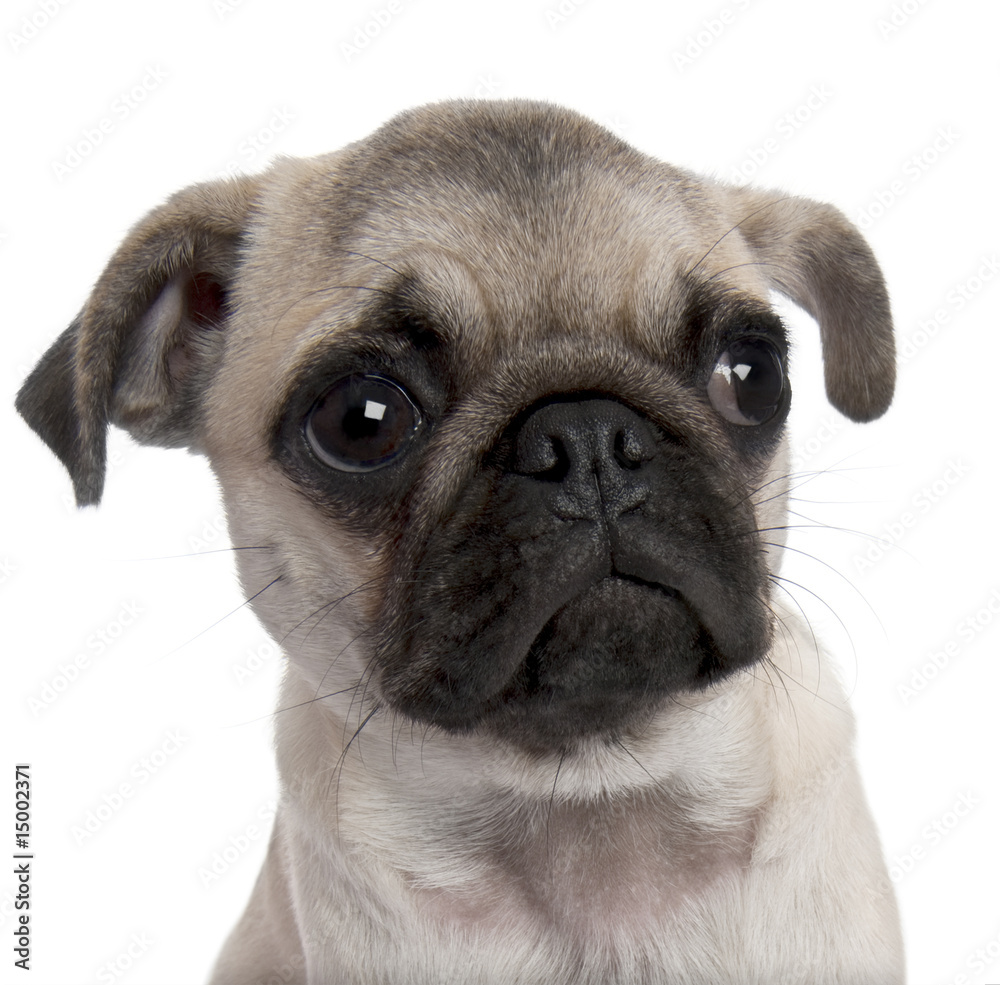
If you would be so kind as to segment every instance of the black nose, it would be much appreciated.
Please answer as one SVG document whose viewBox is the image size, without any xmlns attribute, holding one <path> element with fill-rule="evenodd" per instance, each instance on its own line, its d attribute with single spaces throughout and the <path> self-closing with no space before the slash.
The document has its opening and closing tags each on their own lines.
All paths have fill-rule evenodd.
<svg viewBox="0 0 1000 985">
<path fill-rule="evenodd" d="M 515 437 L 512 472 L 546 485 L 546 502 L 552 512 L 564 519 L 613 519 L 640 506 L 650 494 L 645 465 L 654 457 L 657 444 L 655 428 L 628 407 L 607 399 L 589 398 L 578 401 L 555 401 L 542 405 L 526 419 Z"/>
</svg>

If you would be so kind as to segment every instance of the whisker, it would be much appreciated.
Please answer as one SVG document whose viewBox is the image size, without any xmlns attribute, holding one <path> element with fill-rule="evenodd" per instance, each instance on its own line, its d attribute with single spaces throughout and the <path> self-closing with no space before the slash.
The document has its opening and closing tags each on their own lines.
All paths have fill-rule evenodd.
<svg viewBox="0 0 1000 985">
<path fill-rule="evenodd" d="M 275 320 L 272 329 L 272 334 L 291 311 L 306 300 L 315 296 L 327 294 L 340 290 L 347 290 L 366 291 L 392 298 L 392 292 L 383 288 L 366 285 L 344 285 L 328 285 L 322 288 L 307 292 L 299 297 L 280 313 Z"/>
<path fill-rule="evenodd" d="M 833 565 L 806 551 L 784 544 L 773 542 L 763 542 L 769 546 L 800 554 L 824 566 L 844 581 L 857 595 L 877 621 L 884 635 L 889 636 L 877 612 L 862 592 L 845 574 Z"/>
<path fill-rule="evenodd" d="M 550 830 L 551 818 L 554 804 L 556 789 L 561 770 L 567 754 L 565 750 L 561 753 L 555 773 L 552 786 L 546 815 L 545 832 L 546 856 L 551 864 L 552 858 L 550 848 Z"/>
<path fill-rule="evenodd" d="M 767 577 L 774 583 L 782 582 L 792 585 L 806 592 L 816 599 L 827 609 L 840 625 L 850 643 L 856 672 L 858 661 L 857 650 L 852 635 L 843 620 L 832 606 L 816 592 L 801 584 L 785 577 L 771 574 Z M 790 595 L 791 594 L 783 585 L 779 585 Z"/>
<path fill-rule="evenodd" d="M 817 659 L 817 689 L 819 688 L 820 676 L 822 665 L 822 660 L 820 656 L 820 650 L 817 638 L 811 622 L 806 611 L 799 601 L 795 597 L 786 587 L 776 582 L 772 578 L 772 582 L 786 594 L 796 606 L 800 613 L 809 631 L 812 641 L 813 649 Z M 801 669 L 802 663 L 802 656 L 796 641 L 796 653 Z M 795 641 L 795 635 L 790 633 L 791 638 Z"/>
<path fill-rule="evenodd" d="M 623 751 L 652 781 L 656 782 L 654 777 L 631 751 L 627 747 L 620 739 L 616 738 L 613 741 L 615 745 Z"/>
<path fill-rule="evenodd" d="M 153 557 L 127 558 L 123 560 L 129 563 L 138 562 L 171 560 L 188 558 L 241 551 L 266 551 L 275 550 L 273 546 L 233 546 L 229 547 L 192 552 L 183 554 Z"/>
<path fill-rule="evenodd" d="M 796 706 L 791 696 L 784 674 L 778 666 L 769 658 L 765 658 L 765 660 L 761 665 L 767 677 L 769 685 L 773 690 L 777 690 L 771 677 L 770 670 L 774 670 L 778 677 L 784 691 L 787 705 L 792 714 L 796 727 L 796 733 L 799 743 L 801 743 L 801 733 Z"/>
<path fill-rule="evenodd" d="M 342 249 L 338 251 L 350 256 L 353 256 L 364 259 L 384 267 L 393 273 L 400 277 L 404 276 L 402 272 L 388 263 L 384 261 L 366 254 L 352 250 Z"/>
<path fill-rule="evenodd" d="M 234 609 L 195 635 L 156 660 L 157 663 L 168 658 L 204 635 L 240 610 L 249 605 L 281 580 L 282 576 L 278 575 L 262 589 L 242 602 Z"/>
<path fill-rule="evenodd" d="M 336 780 L 336 789 L 334 797 L 334 816 L 339 820 L 339 798 L 340 784 L 346 759 L 351 747 L 358 738 L 365 727 L 382 708 L 377 703 L 359 725 L 345 745 L 340 756 L 331 771 L 330 782 L 327 788 L 327 798 L 334 780 Z"/>
<path fill-rule="evenodd" d="M 743 267 L 754 266 L 774 266 L 776 265 L 768 261 L 749 261 L 731 265 L 716 272 L 709 276 L 706 280 L 710 281 L 732 270 Z"/>
<path fill-rule="evenodd" d="M 304 701 L 278 708 L 266 716 L 254 721 L 257 721 L 276 716 L 283 713 L 307 706 L 330 697 L 336 696 L 354 691 L 362 685 L 360 679 L 356 684 L 334 691 L 308 699 Z"/>
<path fill-rule="evenodd" d="M 324 685 L 328 675 L 343 655 L 360 639 L 375 632 L 373 628 L 370 627 L 363 629 L 347 642 L 344 645 L 337 654 L 330 659 L 318 684 L 316 691 L 317 695 Z M 356 687 L 361 687 L 364 678 L 361 679 Z M 352 698 L 351 707 L 353 707 L 354 701 Z"/>
<path fill-rule="evenodd" d="M 685 274 L 686 277 L 691 276 L 725 238 L 740 227 L 744 223 L 754 216 L 784 201 L 788 200 L 792 196 L 785 196 L 773 200 L 753 211 L 749 213 L 724 233 L 694 265 Z"/>
<path fill-rule="evenodd" d="M 320 620 L 330 611 L 335 608 L 342 602 L 364 588 L 369 587 L 374 580 L 364 583 L 352 589 L 344 595 L 330 600 L 312 611 L 293 626 L 288 631 L 279 642 L 282 647 L 295 631 L 301 627 L 304 623 L 322 613 Z M 309 632 L 310 633 L 317 627 L 313 626 Z M 309 638 L 308 633 L 303 641 Z"/>
</svg>

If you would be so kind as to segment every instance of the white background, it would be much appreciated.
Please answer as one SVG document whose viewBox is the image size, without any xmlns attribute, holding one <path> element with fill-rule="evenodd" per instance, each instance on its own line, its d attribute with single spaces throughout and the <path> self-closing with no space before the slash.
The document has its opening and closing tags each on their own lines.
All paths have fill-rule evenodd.
<svg viewBox="0 0 1000 985">
<path fill-rule="evenodd" d="M 33 971 L 12 969 L 10 875 L 0 878 L 0 980 L 35 982 L 200 982 L 249 892 L 263 853 L 275 784 L 269 741 L 280 658 L 240 602 L 229 553 L 203 553 L 226 545 L 214 483 L 201 459 L 111 438 L 115 461 L 100 510 L 73 510 L 64 470 L 10 410 L 15 390 L 35 360 L 75 313 L 129 224 L 178 187 L 236 168 L 261 169 L 274 153 L 312 155 L 360 138 L 401 108 L 442 97 L 531 96 L 568 104 L 609 125 L 645 152 L 724 179 L 753 181 L 833 202 L 864 226 L 890 285 L 903 352 L 897 400 L 884 420 L 853 426 L 824 403 L 815 325 L 786 305 L 795 334 L 793 443 L 800 469 L 819 473 L 802 485 L 797 549 L 786 574 L 806 587 L 795 593 L 840 659 L 859 721 L 859 757 L 901 902 L 912 983 L 1000 982 L 1000 876 L 997 700 L 1000 582 L 997 522 L 997 193 L 998 7 L 981 0 L 800 3 L 789 0 L 670 2 L 516 0 L 490 4 L 437 0 L 343 0 L 339 2 L 38 0 L 5 4 L 2 19 L 4 180 L 0 189 L 0 298 L 4 339 L 0 409 L 5 464 L 0 551 L 4 644 L 0 818 L 13 819 L 13 763 L 31 762 L 34 794 Z M 85 828 L 124 782 L 131 792 L 95 831 Z M 91 138 L 103 118 L 112 123 L 99 142 Z"/>
</svg>

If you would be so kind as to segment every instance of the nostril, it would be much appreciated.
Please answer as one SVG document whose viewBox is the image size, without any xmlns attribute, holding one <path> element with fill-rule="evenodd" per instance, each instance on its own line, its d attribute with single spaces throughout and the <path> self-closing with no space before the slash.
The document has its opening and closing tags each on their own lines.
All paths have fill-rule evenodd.
<svg viewBox="0 0 1000 985">
<path fill-rule="evenodd" d="M 525 477 L 565 486 L 567 493 L 579 499 L 593 497 L 595 475 L 602 490 L 599 496 L 612 496 L 626 475 L 638 472 L 656 456 L 656 439 L 651 425 L 634 411 L 614 401 L 593 398 L 579 401 L 557 400 L 540 405 L 518 423 L 512 437 L 511 471 Z"/>
<path fill-rule="evenodd" d="M 534 473 L 535 478 L 555 482 L 562 482 L 569 473 L 571 466 L 571 457 L 563 441 L 559 437 L 554 436 L 550 437 L 550 447 L 549 454 L 545 456 L 546 463 L 545 467 L 536 469 Z"/>
<path fill-rule="evenodd" d="M 648 457 L 641 442 L 635 434 L 628 429 L 620 429 L 615 433 L 613 445 L 613 457 L 620 467 L 627 470 L 634 470 L 639 468 Z"/>
<path fill-rule="evenodd" d="M 540 431 L 521 441 L 517 445 L 514 465 L 516 473 L 539 479 L 553 481 L 562 481 L 569 472 L 571 465 L 570 454 L 564 442 L 559 436 Z"/>
</svg>

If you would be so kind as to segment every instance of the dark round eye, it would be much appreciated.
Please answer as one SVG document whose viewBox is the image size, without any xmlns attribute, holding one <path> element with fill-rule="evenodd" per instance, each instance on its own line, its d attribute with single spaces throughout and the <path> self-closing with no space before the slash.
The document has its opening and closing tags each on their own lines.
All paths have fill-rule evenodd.
<svg viewBox="0 0 1000 985">
<path fill-rule="evenodd" d="M 388 464 L 404 450 L 420 426 L 421 419 L 417 404 L 399 384 L 387 378 L 372 374 L 346 376 L 332 386 L 312 407 L 305 421 L 305 435 L 311 449 L 324 464 L 341 471 L 354 472 L 372 471 Z"/>
<path fill-rule="evenodd" d="M 785 379 L 779 353 L 769 341 L 757 338 L 748 338 L 733 342 L 719 355 L 707 387 L 708 396 L 715 410 L 732 423 L 744 426 L 755 426 L 763 424 L 774 416 L 778 409 L 785 389 Z"/>
</svg>

